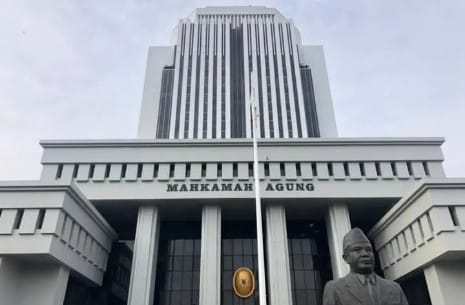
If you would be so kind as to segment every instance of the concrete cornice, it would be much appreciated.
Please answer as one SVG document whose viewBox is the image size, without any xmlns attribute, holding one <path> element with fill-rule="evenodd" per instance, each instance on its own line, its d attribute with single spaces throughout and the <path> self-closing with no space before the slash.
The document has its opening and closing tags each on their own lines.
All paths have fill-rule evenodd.
<svg viewBox="0 0 465 305">
<path fill-rule="evenodd" d="M 382 231 L 394 221 L 398 217 L 421 196 L 425 193 L 430 190 L 436 189 L 465 189 L 465 178 L 429 178 L 421 181 L 413 187 L 413 190 L 396 203 L 373 227 L 368 234 L 372 238 Z"/>
<path fill-rule="evenodd" d="M 218 139 L 172 140 L 136 139 L 120 139 L 116 140 L 110 139 L 100 139 L 98 140 L 41 140 L 40 145 L 44 148 L 66 148 L 105 147 L 206 147 L 229 147 L 252 146 L 252 139 Z M 402 138 L 398 137 L 388 138 L 383 138 L 378 137 L 374 138 L 319 138 L 297 139 L 261 139 L 257 142 L 259 146 L 377 146 L 410 145 L 442 145 L 445 140 L 440 137 L 422 137 Z"/>
<path fill-rule="evenodd" d="M 0 181 L 0 192 L 64 192 L 71 196 L 82 208 L 95 222 L 101 229 L 113 239 L 117 238 L 117 234 L 109 224 L 100 214 L 73 182 L 66 184 L 62 184 L 56 183 L 52 185 L 39 181 Z"/>
</svg>

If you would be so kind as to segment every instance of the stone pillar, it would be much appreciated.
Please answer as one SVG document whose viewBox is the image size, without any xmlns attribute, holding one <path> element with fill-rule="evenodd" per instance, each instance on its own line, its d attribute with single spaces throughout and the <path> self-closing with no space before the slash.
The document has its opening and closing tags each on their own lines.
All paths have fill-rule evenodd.
<svg viewBox="0 0 465 305">
<path fill-rule="evenodd" d="M 465 299 L 465 291 L 464 287 L 465 279 L 465 262 L 462 260 L 458 260 L 454 261 L 444 261 L 435 263 L 425 268 L 424 273 L 430 297 L 431 303 L 435 305 L 452 305 L 463 304 Z"/>
<path fill-rule="evenodd" d="M 18 281 L 18 268 L 14 262 L 12 258 L 0 257 L 0 294 L 2 301 L 6 304 L 13 304 L 17 303 L 16 297 L 14 293 L 16 289 L 15 287 L 19 286 Z"/>
<path fill-rule="evenodd" d="M 217 206 L 204 206 L 202 212 L 201 250 L 200 277 L 199 304 L 206 305 L 216 305 L 221 304 L 221 209 Z"/>
<path fill-rule="evenodd" d="M 328 208 L 326 219 L 326 225 L 331 261 L 332 270 L 334 279 L 340 278 L 346 275 L 350 270 L 349 266 L 345 262 L 342 257 L 343 252 L 342 245 L 344 235 L 351 230 L 351 225 L 347 204 L 331 204 Z"/>
<path fill-rule="evenodd" d="M 62 305 L 65 298 L 69 274 L 69 269 L 63 266 L 56 264 L 48 264 L 19 261 L 13 257 L 0 257 L 0 303 L 7 305 L 27 305 L 31 304 L 38 305 Z"/>
<path fill-rule="evenodd" d="M 134 248 L 128 300 L 128 305 L 152 305 L 153 301 L 158 251 L 159 238 L 160 218 L 158 208 L 154 206 L 142 206 L 139 208 Z"/>
<path fill-rule="evenodd" d="M 288 245 L 285 208 L 282 206 L 266 206 L 266 240 L 267 252 L 268 274 L 268 292 L 270 303 L 270 305 L 292 305 L 292 296 L 290 270 Z"/>
</svg>

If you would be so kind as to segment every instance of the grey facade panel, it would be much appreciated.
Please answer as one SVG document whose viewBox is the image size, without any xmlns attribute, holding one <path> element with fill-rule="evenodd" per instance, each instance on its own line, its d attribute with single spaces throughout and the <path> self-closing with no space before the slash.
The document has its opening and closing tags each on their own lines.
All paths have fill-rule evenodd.
<svg viewBox="0 0 465 305">
<path fill-rule="evenodd" d="M 174 69 L 165 68 L 162 73 L 162 82 L 160 94 L 160 104 L 158 116 L 157 138 L 168 138 L 169 136 L 171 106 L 172 100 L 172 95 L 174 76 Z"/>
<path fill-rule="evenodd" d="M 182 36 L 181 45 L 179 49 L 180 49 L 180 63 L 179 67 L 174 67 L 179 70 L 179 76 L 177 92 L 177 97 L 176 101 L 172 101 L 176 103 L 176 109 L 175 122 L 171 122 L 176 125 L 175 126 L 175 135 L 178 135 L 179 127 L 180 111 L 179 111 L 181 104 L 182 93 L 183 75 L 184 65 L 183 65 L 185 53 L 181 52 L 184 47 L 185 42 L 186 44 L 186 25 L 183 25 Z"/>
<path fill-rule="evenodd" d="M 197 138 L 198 136 L 198 124 L 199 114 L 198 116 L 199 110 L 199 104 L 201 101 L 199 96 L 200 80 L 199 82 L 200 76 L 200 71 L 201 55 L 199 51 L 197 54 L 196 62 L 197 60 L 196 72 L 195 77 L 197 81 L 196 80 L 195 95 L 195 101 L 193 106 L 194 116 L 194 136 L 192 137 Z M 198 33 L 199 37 L 198 41 L 200 41 L 201 37 L 201 35 L 200 24 Z"/>
<path fill-rule="evenodd" d="M 185 110 L 184 118 L 179 118 L 184 120 L 185 121 L 184 125 L 184 129 L 179 132 L 184 134 L 183 138 L 187 138 L 188 136 L 189 120 L 189 114 L 191 110 L 190 99 L 191 95 L 194 94 L 193 91 L 196 88 L 191 88 L 192 71 L 194 58 L 193 58 L 192 54 L 188 54 L 189 58 L 188 59 L 187 83 L 186 99 L 185 102 L 186 103 Z M 189 50 L 191 50 L 193 46 L 193 37 L 194 33 L 193 28 L 194 25 L 191 25 L 191 34 L 190 45 Z"/>
<path fill-rule="evenodd" d="M 230 70 L 231 85 L 231 138 L 241 138 L 245 137 L 245 103 L 244 80 L 243 73 L 244 75 L 243 62 L 244 62 L 243 55 L 243 34 L 242 26 L 231 28 L 230 42 L 231 50 L 231 72 Z"/>
<path fill-rule="evenodd" d="M 313 83 L 312 79 L 311 68 L 305 67 L 300 69 L 300 74 L 301 72 L 303 90 L 304 100 L 305 115 L 307 119 L 307 124 L 306 128 L 307 128 L 308 137 L 319 137 L 320 135 L 318 121 L 318 119 L 315 102 L 315 98 L 313 88 Z"/>
</svg>

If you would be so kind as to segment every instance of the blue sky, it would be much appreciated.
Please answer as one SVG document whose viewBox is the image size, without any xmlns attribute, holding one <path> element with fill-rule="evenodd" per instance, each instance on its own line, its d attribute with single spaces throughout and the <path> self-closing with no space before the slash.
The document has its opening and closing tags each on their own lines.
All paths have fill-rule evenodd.
<svg viewBox="0 0 465 305">
<path fill-rule="evenodd" d="M 465 41 L 462 36 L 465 26 L 465 1 L 399 0 L 384 1 L 354 0 L 338 1 L 334 0 L 260 1 L 183 1 L 175 0 L 103 1 L 1 0 L 0 8 L 0 180 L 19 179 L 37 179 L 40 172 L 41 149 L 38 143 L 39 139 L 134 138 L 136 134 L 148 45 L 170 45 L 171 32 L 179 19 L 187 16 L 197 7 L 213 5 L 263 5 L 277 8 L 286 16 L 292 18 L 299 29 L 304 44 L 320 44 L 324 46 L 339 135 L 345 137 L 424 136 L 439 136 L 447 138 L 443 147 L 446 172 L 449 176 L 465 176 L 464 132 L 465 100 Z"/>
</svg>

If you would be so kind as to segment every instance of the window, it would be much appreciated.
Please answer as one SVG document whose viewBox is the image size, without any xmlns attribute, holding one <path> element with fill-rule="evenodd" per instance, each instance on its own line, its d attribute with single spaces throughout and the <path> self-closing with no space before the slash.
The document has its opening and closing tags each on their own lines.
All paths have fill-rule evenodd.
<svg viewBox="0 0 465 305">
<path fill-rule="evenodd" d="M 324 229 L 324 223 L 301 221 L 288 221 L 288 238 L 289 260 L 290 265 L 293 300 L 293 305 L 314 305 L 321 304 L 322 298 L 322 288 L 324 283 L 331 278 L 331 270 L 327 259 L 329 256 L 327 246 L 326 233 Z"/>
<path fill-rule="evenodd" d="M 201 244 L 200 240 L 201 222 L 162 222 L 160 230 L 160 240 L 156 282 L 155 287 L 155 295 L 153 304 L 166 305 L 198 304 L 199 300 L 200 260 L 200 250 Z"/>
</svg>

